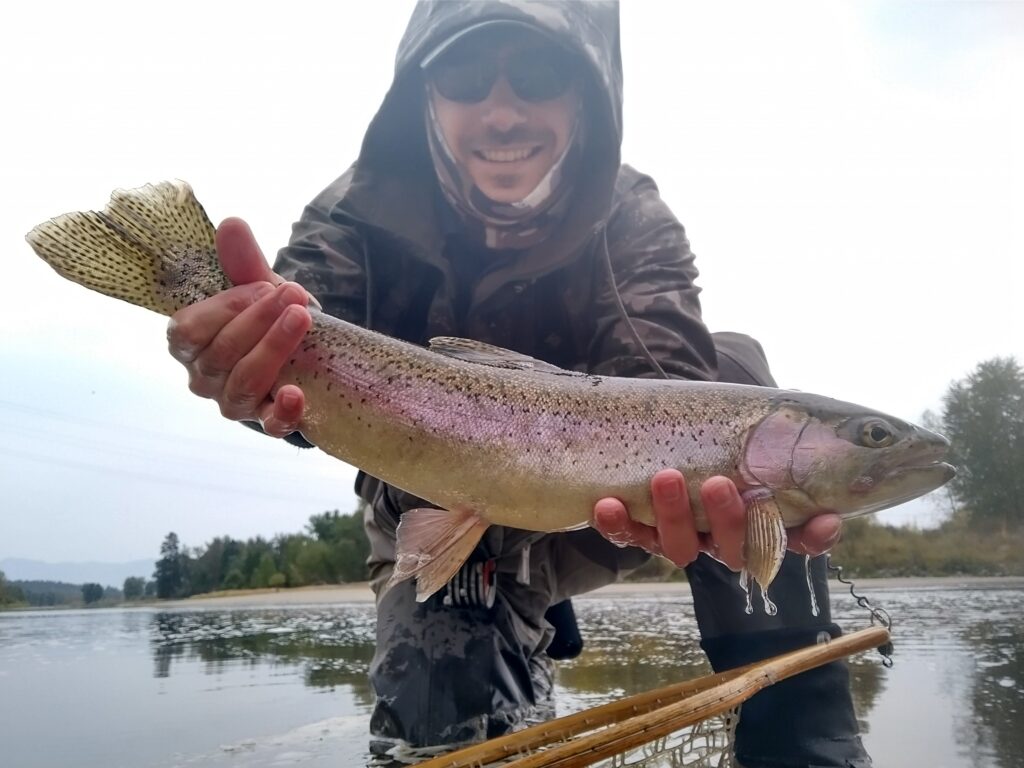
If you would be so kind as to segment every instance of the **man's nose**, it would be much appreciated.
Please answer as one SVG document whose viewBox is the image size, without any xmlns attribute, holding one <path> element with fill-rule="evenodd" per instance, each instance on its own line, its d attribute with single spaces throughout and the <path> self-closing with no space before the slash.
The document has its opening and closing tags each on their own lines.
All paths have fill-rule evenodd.
<svg viewBox="0 0 1024 768">
<path fill-rule="evenodd" d="M 486 127 L 503 132 L 510 130 L 526 122 L 525 104 L 514 91 L 503 75 L 498 77 L 483 105 L 482 119 Z"/>
</svg>

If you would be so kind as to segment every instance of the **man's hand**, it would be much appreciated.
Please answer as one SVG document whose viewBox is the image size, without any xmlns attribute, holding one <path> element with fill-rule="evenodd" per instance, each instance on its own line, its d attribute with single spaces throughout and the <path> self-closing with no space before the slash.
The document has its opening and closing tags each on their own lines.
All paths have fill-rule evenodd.
<svg viewBox="0 0 1024 768">
<path fill-rule="evenodd" d="M 296 385 L 285 385 L 275 391 L 274 386 L 283 365 L 302 339 L 312 322 L 307 306 L 312 298 L 300 285 L 286 282 L 271 271 L 247 224 L 239 219 L 226 219 L 216 232 L 217 249 L 222 266 L 233 287 L 215 296 L 182 309 L 172 316 L 167 331 L 169 351 L 189 372 L 189 388 L 197 395 L 215 400 L 226 418 L 237 420 L 258 420 L 266 433 L 279 438 L 296 430 L 304 411 L 304 393 Z"/>
<path fill-rule="evenodd" d="M 616 544 L 636 546 L 654 554 L 662 555 L 680 567 L 690 564 L 702 550 L 737 572 L 744 566 L 745 506 L 734 484 L 726 477 L 711 477 L 700 488 L 701 499 L 711 530 L 708 534 L 697 531 L 682 475 L 677 470 L 661 470 L 652 478 L 651 487 L 655 521 L 654 526 L 632 521 L 623 502 L 614 498 L 603 498 L 594 507 L 594 525 L 600 533 Z M 788 530 L 788 548 L 798 553 L 816 555 L 826 552 L 839 540 L 840 518 L 834 514 L 820 514 L 799 527 Z"/>
</svg>

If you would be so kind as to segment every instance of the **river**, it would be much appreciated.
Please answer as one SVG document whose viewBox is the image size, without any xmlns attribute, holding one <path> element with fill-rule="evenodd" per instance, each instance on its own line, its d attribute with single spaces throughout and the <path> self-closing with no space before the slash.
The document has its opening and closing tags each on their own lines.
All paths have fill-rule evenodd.
<svg viewBox="0 0 1024 768">
<path fill-rule="evenodd" d="M 73 765 L 82 768 L 175 768 L 179 766 L 363 766 L 371 697 L 365 676 L 373 648 L 374 606 L 364 601 L 236 607 L 227 606 L 0 612 L 0 763 L 7 768 L 45 768 Z M 897 582 L 862 590 L 894 617 L 896 650 L 892 669 L 883 668 L 878 653 L 864 653 L 851 660 L 852 687 L 865 742 L 877 766 L 949 768 L 1021 768 L 1024 764 L 1024 588 L 1019 584 L 988 586 L 947 584 L 915 586 Z M 586 648 L 578 659 L 558 664 L 559 715 L 709 672 L 698 645 L 692 603 L 685 587 L 653 593 L 584 596 L 575 601 Z M 846 631 L 868 626 L 868 616 L 848 594 L 835 591 L 833 614 Z"/>
</svg>

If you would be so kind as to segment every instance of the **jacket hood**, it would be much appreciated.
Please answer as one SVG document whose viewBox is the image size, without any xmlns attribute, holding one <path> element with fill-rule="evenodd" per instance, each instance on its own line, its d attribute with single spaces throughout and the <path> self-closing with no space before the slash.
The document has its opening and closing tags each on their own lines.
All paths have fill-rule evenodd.
<svg viewBox="0 0 1024 768">
<path fill-rule="evenodd" d="M 570 260 L 609 217 L 615 181 L 619 169 L 622 128 L 622 71 L 619 40 L 619 10 L 617 1 L 561 2 L 554 0 L 422 0 L 416 4 L 396 56 L 394 80 L 367 132 L 342 206 L 361 219 L 413 245 L 424 259 L 438 261 L 444 240 L 436 217 L 437 179 L 429 153 L 424 125 L 425 89 L 422 66 L 425 59 L 455 37 L 492 22 L 510 21 L 529 26 L 575 52 L 585 64 L 588 75 L 583 92 L 585 131 L 584 155 L 573 201 L 561 225 L 547 241 L 523 252 L 517 260 L 517 276 L 538 276 Z"/>
</svg>

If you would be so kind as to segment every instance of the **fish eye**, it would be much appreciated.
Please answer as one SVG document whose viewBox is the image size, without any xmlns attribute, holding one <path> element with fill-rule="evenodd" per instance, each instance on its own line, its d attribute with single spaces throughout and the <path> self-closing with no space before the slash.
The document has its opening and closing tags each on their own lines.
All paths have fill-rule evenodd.
<svg viewBox="0 0 1024 768">
<path fill-rule="evenodd" d="M 872 448 L 881 448 L 889 446 L 894 442 L 895 438 L 893 430 L 891 426 L 884 422 L 879 420 L 871 420 L 864 424 L 861 431 L 861 441 L 864 446 Z"/>
</svg>

